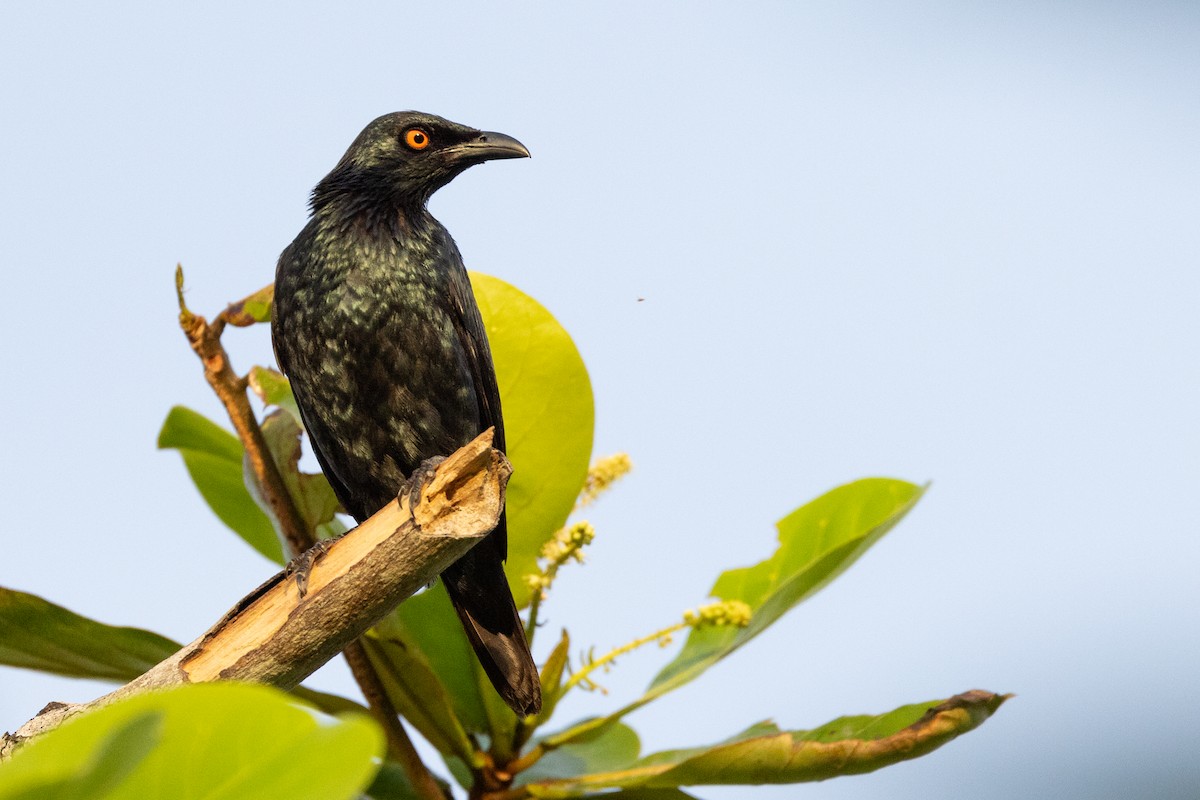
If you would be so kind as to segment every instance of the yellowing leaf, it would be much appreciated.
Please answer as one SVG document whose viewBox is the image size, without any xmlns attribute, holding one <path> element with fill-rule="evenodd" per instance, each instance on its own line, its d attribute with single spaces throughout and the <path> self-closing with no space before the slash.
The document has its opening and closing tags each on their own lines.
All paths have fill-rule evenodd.
<svg viewBox="0 0 1200 800">
<path fill-rule="evenodd" d="M 506 490 L 509 531 L 508 577 L 519 608 L 528 602 L 530 593 L 521 576 L 533 571 L 540 548 L 566 520 L 585 481 L 591 454 L 594 418 L 592 389 L 586 368 L 570 336 L 542 305 L 510 284 L 485 274 L 471 273 L 471 282 L 486 326 L 498 378 L 507 442 L 507 455 L 515 470 Z"/>
<path fill-rule="evenodd" d="M 719 745 L 653 754 L 619 769 L 558 780 L 544 780 L 528 785 L 531 795 L 541 798 L 562 798 L 586 796 L 608 789 L 670 789 L 678 786 L 784 784 L 823 780 L 842 775 L 867 773 L 901 761 L 922 756 L 984 723 L 1008 697 L 976 689 L 943 701 L 909 705 L 879 716 L 843 717 L 811 731 L 780 731 L 770 724 L 761 724 Z"/>
</svg>

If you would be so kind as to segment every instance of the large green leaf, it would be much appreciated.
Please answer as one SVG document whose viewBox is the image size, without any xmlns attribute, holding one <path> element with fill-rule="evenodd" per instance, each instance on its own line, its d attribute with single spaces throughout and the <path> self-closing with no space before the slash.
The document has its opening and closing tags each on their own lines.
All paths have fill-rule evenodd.
<svg viewBox="0 0 1200 800">
<path fill-rule="evenodd" d="M 137 628 L 112 626 L 89 619 L 35 595 L 0 587 L 0 664 L 72 677 L 125 682 L 132 680 L 177 651 L 180 644 L 158 634 Z M 362 705 L 342 697 L 298 686 L 291 691 L 299 699 L 327 713 L 368 712 Z"/>
<path fill-rule="evenodd" d="M 722 572 L 710 593 L 714 597 L 745 602 L 753 610 L 749 626 L 706 626 L 693 629 L 680 653 L 659 672 L 644 695 L 610 715 L 562 733 L 550 742 L 554 745 L 563 744 L 593 727 L 605 725 L 699 676 L 712 665 L 751 640 L 798 603 L 817 592 L 848 567 L 887 532 L 916 504 L 924 489 L 901 480 L 876 478 L 860 480 L 837 488 L 792 512 L 777 523 L 780 545 L 774 555 L 753 566 Z"/>
<path fill-rule="evenodd" d="M 32 594 L 0 587 L 0 663 L 7 665 L 68 676 L 125 682 L 133 679 L 178 650 L 178 644 L 155 633 L 135 628 L 110 626 L 81 616 Z"/>
<path fill-rule="evenodd" d="M 87 759 L 76 763 L 54 764 L 46 762 L 32 767 L 19 760 L 17 770 L 24 768 L 29 772 L 22 781 L 18 771 L 18 778 L 9 789 L 5 789 L 6 776 L 0 775 L 0 797 L 4 800 L 87 800 L 110 797 L 144 760 L 158 743 L 161 731 L 161 715 L 153 711 L 146 711 L 115 723 L 95 744 Z"/>
<path fill-rule="evenodd" d="M 508 578 L 520 608 L 528 602 L 531 594 L 521 577 L 534 571 L 540 548 L 567 519 L 586 477 L 592 446 L 594 416 L 592 391 L 586 368 L 570 336 L 541 304 L 511 285 L 488 275 L 471 273 L 472 286 L 487 329 L 501 393 L 508 457 L 515 469 L 505 498 L 509 524 Z"/>
<path fill-rule="evenodd" d="M 282 547 L 270 520 L 258 506 L 247 489 L 243 477 L 243 447 L 235 436 L 193 410 L 176 405 L 170 411 L 159 434 L 158 448 L 178 450 L 194 483 L 206 502 L 220 520 L 263 555 L 277 563 L 283 562 Z"/>
<path fill-rule="evenodd" d="M 0 772 L 0 800 L 71 797 L 128 800 L 161 797 L 225 800 L 286 797 L 298 800 L 334 800 L 353 797 L 369 783 L 384 749 L 379 727 L 361 714 L 331 719 L 296 704 L 284 694 L 264 686 L 218 683 L 183 686 L 165 691 L 135 696 L 76 718 L 27 744 Z"/>
<path fill-rule="evenodd" d="M 549 752 L 517 777 L 516 785 L 555 779 L 571 779 L 591 773 L 606 772 L 622 768 L 634 762 L 640 753 L 640 741 L 636 731 L 623 723 L 616 723 L 570 744 Z"/>
<path fill-rule="evenodd" d="M 612 771 L 532 783 L 527 787 L 533 796 L 544 798 L 584 797 L 611 788 L 671 788 L 680 786 L 782 784 L 824 780 L 842 775 L 867 773 L 901 761 L 922 756 L 982 724 L 1008 697 L 977 690 L 947 699 L 902 707 L 884 715 L 843 717 L 814 730 L 784 732 L 763 723 L 728 741 L 712 746 L 656 753 Z"/>
<path fill-rule="evenodd" d="M 722 572 L 710 594 L 722 600 L 739 600 L 748 604 L 753 612 L 749 626 L 702 627 L 693 630 L 680 653 L 654 678 L 649 691 L 657 695 L 693 679 L 707 668 L 763 631 L 798 603 L 810 597 L 843 572 L 890 529 L 914 506 L 924 489 L 900 480 L 876 478 L 860 480 L 837 488 L 792 512 L 777 523 L 780 546 L 771 557 L 753 566 Z"/>
<path fill-rule="evenodd" d="M 645 756 L 638 761 L 638 766 L 653 766 L 661 764 L 676 764 L 691 757 L 708 751 L 716 747 L 777 734 L 781 731 L 777 724 L 770 720 L 765 720 L 751 726 L 743 731 L 714 745 L 667 751 L 661 751 Z M 830 727 L 825 725 L 822 730 Z M 849 734 L 842 738 L 849 738 Z"/>
</svg>

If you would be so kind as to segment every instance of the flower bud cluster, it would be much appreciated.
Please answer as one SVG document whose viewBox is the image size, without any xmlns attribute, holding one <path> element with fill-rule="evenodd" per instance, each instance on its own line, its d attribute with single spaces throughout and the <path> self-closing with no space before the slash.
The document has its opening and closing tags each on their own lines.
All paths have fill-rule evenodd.
<svg viewBox="0 0 1200 800">
<path fill-rule="evenodd" d="M 584 555 L 581 549 L 593 541 L 595 534 L 593 526 L 588 521 L 580 521 L 557 531 L 553 538 L 544 544 L 541 553 L 541 557 L 549 562 L 560 566 L 570 560 L 574 560 L 580 563 L 584 562 Z"/>
<path fill-rule="evenodd" d="M 581 508 L 593 502 L 616 481 L 632 470 L 632 463 L 628 454 L 623 452 L 598 459 L 589 469 L 585 483 L 577 501 L 577 508 Z"/>
<path fill-rule="evenodd" d="M 729 600 L 711 603 L 684 613 L 684 622 L 689 626 L 695 628 L 732 626 L 745 627 L 749 624 L 752 613 L 750 606 L 743 601 L 735 600 Z"/>
</svg>

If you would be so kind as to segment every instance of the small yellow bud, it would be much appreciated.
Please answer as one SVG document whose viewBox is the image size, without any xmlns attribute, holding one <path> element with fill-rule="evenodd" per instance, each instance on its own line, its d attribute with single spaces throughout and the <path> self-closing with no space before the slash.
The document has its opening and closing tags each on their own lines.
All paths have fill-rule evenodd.
<svg viewBox="0 0 1200 800">
<path fill-rule="evenodd" d="M 570 543 L 578 547 L 586 546 L 593 541 L 595 534 L 594 527 L 586 521 L 582 521 L 573 525 L 568 529 L 567 538 Z"/>
</svg>

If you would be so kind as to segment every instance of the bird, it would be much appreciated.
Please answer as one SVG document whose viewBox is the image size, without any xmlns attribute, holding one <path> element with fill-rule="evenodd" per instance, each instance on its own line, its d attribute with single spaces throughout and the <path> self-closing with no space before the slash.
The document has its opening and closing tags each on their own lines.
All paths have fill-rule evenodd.
<svg viewBox="0 0 1200 800">
<path fill-rule="evenodd" d="M 391 501 L 427 459 L 446 456 L 493 426 L 495 448 L 506 448 L 500 396 L 488 339 L 460 251 L 448 231 L 427 211 L 429 197 L 469 167 L 492 160 L 530 157 L 525 146 L 509 135 L 475 129 L 432 114 L 406 110 L 380 116 L 365 127 L 331 171 L 312 189 L 308 222 L 278 259 L 271 334 L 278 364 L 288 378 L 315 456 L 345 511 L 360 523 Z M 496 527 L 440 576 L 479 662 L 501 698 L 521 717 L 538 713 L 541 706 L 540 679 L 502 566 L 507 554 L 507 520 L 503 512 Z"/>
</svg>

